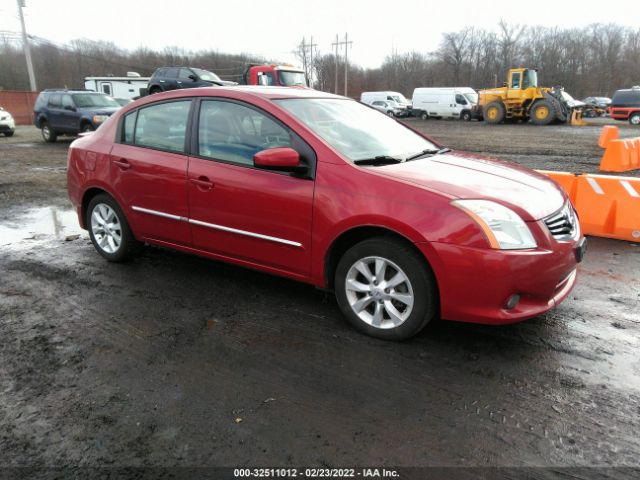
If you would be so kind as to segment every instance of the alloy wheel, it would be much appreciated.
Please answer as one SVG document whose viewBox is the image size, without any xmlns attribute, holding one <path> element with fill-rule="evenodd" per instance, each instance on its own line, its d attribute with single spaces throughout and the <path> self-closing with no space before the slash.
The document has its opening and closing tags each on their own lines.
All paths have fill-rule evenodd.
<svg viewBox="0 0 640 480">
<path fill-rule="evenodd" d="M 95 239 L 95 244 L 106 253 L 113 254 L 119 250 L 122 242 L 122 228 L 121 223 L 114 209 L 104 203 L 99 203 L 95 205 L 91 214 L 91 227 L 93 235 Z"/>
<path fill-rule="evenodd" d="M 345 281 L 345 290 L 348 303 L 353 311 L 363 322 L 376 328 L 385 329 L 395 328 L 404 323 L 411 314 L 414 303 L 414 292 L 408 276 L 398 265 L 385 258 L 377 256 L 369 256 L 356 261 L 348 270 Z"/>
</svg>

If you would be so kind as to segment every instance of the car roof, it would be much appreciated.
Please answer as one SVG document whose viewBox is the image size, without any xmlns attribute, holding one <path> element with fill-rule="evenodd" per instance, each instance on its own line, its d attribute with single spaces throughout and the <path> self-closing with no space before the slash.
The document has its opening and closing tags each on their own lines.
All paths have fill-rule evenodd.
<svg viewBox="0 0 640 480">
<path fill-rule="evenodd" d="M 222 92 L 240 92 L 263 98 L 270 99 L 299 98 L 327 98 L 344 99 L 345 97 L 308 88 L 296 87 L 259 86 L 242 85 L 236 86 L 212 87 L 203 88 L 213 93 Z"/>
</svg>

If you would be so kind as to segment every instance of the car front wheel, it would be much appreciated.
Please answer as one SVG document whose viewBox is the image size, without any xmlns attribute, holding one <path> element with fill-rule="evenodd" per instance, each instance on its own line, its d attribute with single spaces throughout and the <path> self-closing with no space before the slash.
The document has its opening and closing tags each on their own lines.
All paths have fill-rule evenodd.
<svg viewBox="0 0 640 480">
<path fill-rule="evenodd" d="M 385 237 L 377 237 L 360 242 L 348 250 L 339 261 L 336 271 L 334 284 L 337 301 L 344 315 L 355 328 L 371 336 L 387 340 L 403 340 L 414 336 L 430 321 L 434 318 L 437 310 L 437 292 L 435 278 L 425 259 L 409 245 L 402 241 Z"/>
<path fill-rule="evenodd" d="M 629 123 L 636 126 L 640 125 L 640 113 L 635 113 L 631 115 L 629 119 Z"/>
<path fill-rule="evenodd" d="M 98 194 L 90 201 L 86 211 L 86 224 L 93 244 L 98 253 L 108 260 L 114 262 L 120 262 L 128 260 L 137 253 L 141 244 L 134 237 L 123 213 L 116 201 L 111 197 L 105 194 Z"/>
</svg>

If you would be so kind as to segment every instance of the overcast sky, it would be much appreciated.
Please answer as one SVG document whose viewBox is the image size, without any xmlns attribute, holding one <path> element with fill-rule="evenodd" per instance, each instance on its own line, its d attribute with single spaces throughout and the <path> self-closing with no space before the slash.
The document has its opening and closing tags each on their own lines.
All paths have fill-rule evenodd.
<svg viewBox="0 0 640 480">
<path fill-rule="evenodd" d="M 178 46 L 188 50 L 213 49 L 227 53 L 249 53 L 283 61 L 292 61 L 291 52 L 304 36 L 313 38 L 320 52 L 329 52 L 337 32 L 342 38 L 347 31 L 353 42 L 349 58 L 364 67 L 378 67 L 394 47 L 400 53 L 413 50 L 427 52 L 436 49 L 443 32 L 454 31 L 468 25 L 493 29 L 500 17 L 511 23 L 568 27 L 577 27 L 597 22 L 623 24 L 637 28 L 640 23 L 639 0 L 610 0 L 604 3 L 581 1 L 542 0 L 510 2 L 499 2 L 460 0 L 443 1 L 411 0 L 377 1 L 347 0 L 206 0 L 141 1 L 137 0 L 107 0 L 100 2 L 84 2 L 76 0 L 26 0 L 25 16 L 29 33 L 61 43 L 77 38 L 111 41 L 124 48 L 132 49 L 141 45 L 157 49 L 167 46 Z M 19 31 L 16 0 L 0 0 L 0 30 Z"/>
</svg>

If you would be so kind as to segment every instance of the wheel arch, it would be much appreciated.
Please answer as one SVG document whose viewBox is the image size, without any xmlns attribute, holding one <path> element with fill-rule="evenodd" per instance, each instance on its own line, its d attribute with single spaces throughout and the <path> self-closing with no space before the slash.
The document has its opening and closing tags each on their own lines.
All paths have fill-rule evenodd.
<svg viewBox="0 0 640 480">
<path fill-rule="evenodd" d="M 426 266 L 433 272 L 439 298 L 439 291 L 438 282 L 432 264 L 420 249 L 416 247 L 415 243 L 405 236 L 393 230 L 386 227 L 371 225 L 366 226 L 361 226 L 353 227 L 339 234 L 331 243 L 327 249 L 324 256 L 324 278 L 325 284 L 328 290 L 333 290 L 335 271 L 341 258 L 348 249 L 361 241 L 375 237 L 381 237 L 394 238 L 404 243 L 417 253 L 423 259 Z"/>
<path fill-rule="evenodd" d="M 119 206 L 125 216 L 127 217 L 127 211 L 120 198 L 116 195 L 115 195 L 104 186 L 100 185 L 93 185 L 89 187 L 82 193 L 80 205 L 80 224 L 83 229 L 87 229 L 86 220 L 87 207 L 94 197 L 100 194 L 105 194 L 111 197 Z M 126 219 L 131 229 L 135 237 L 135 232 L 129 221 L 129 218 Z"/>
</svg>

